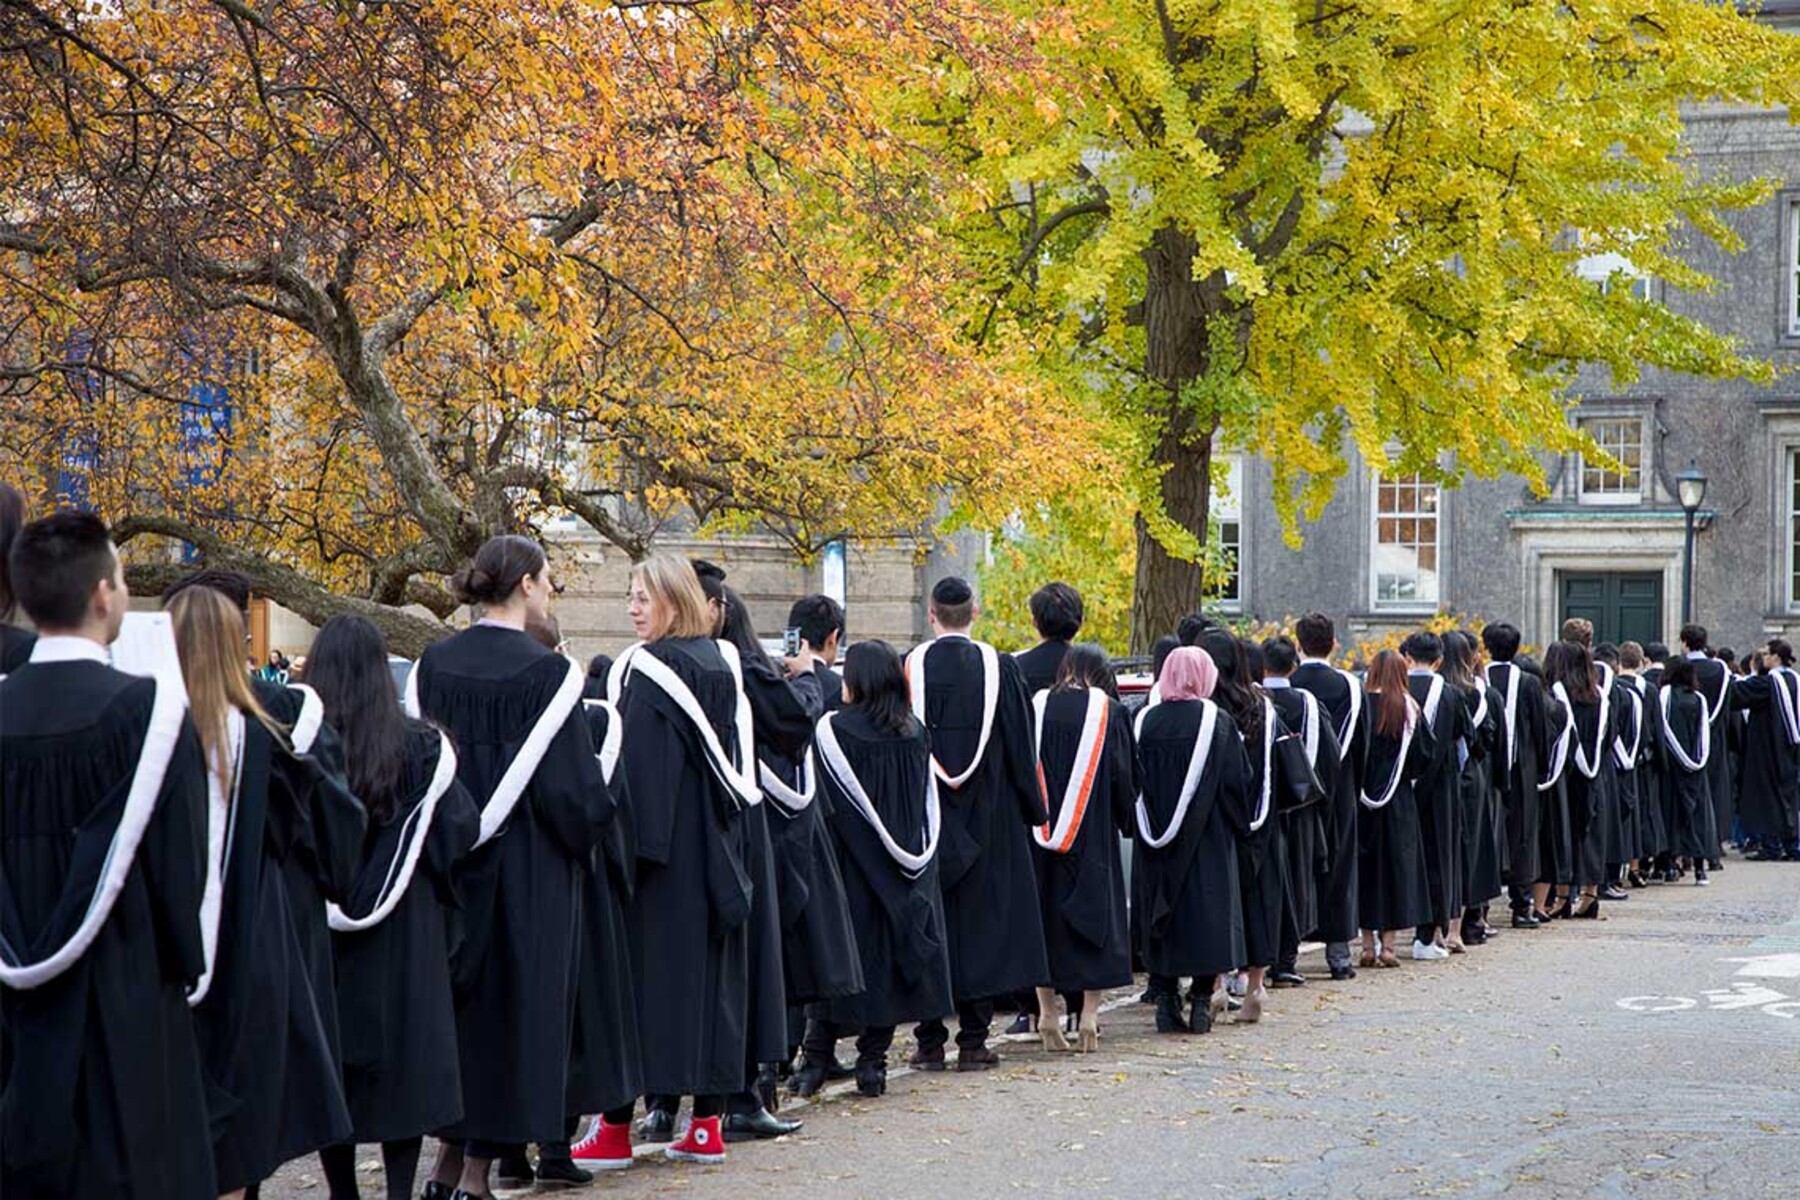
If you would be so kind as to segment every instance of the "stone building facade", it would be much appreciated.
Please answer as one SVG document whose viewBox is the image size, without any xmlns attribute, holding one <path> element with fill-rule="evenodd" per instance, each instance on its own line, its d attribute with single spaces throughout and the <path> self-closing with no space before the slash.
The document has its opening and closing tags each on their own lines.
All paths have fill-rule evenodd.
<svg viewBox="0 0 1800 1200">
<path fill-rule="evenodd" d="M 1469 481 L 1452 490 L 1411 479 L 1379 479 L 1357 459 L 1321 520 L 1304 527 L 1304 549 L 1286 548 L 1272 506 L 1269 466 L 1253 459 L 1242 463 L 1238 609 L 1269 620 L 1315 608 L 1337 616 L 1346 641 L 1404 626 L 1440 610 L 1514 621 L 1534 644 L 1551 639 L 1565 615 L 1594 618 L 1602 637 L 1672 640 L 1681 616 L 1684 516 L 1676 495 L 1676 476 L 1692 459 L 1710 481 L 1699 518 L 1693 581 L 1695 618 L 1710 628 L 1715 644 L 1741 647 L 1800 631 L 1800 380 L 1785 374 L 1768 387 L 1648 371 L 1630 387 L 1614 388 L 1604 373 L 1586 374 L 1577 381 L 1573 416 L 1629 468 L 1612 474 L 1576 455 L 1543 459 L 1551 493 L 1539 499 L 1519 477 Z M 1621 281 L 1740 339 L 1747 351 L 1786 372 L 1800 367 L 1800 135 L 1784 112 L 1701 105 L 1686 114 L 1693 165 L 1701 173 L 1788 180 L 1767 202 L 1729 217 L 1746 248 L 1733 256 L 1698 238 L 1691 261 L 1719 282 L 1712 294 L 1681 293 L 1657 280 Z M 1596 277 L 1618 264 L 1594 263 Z"/>
</svg>

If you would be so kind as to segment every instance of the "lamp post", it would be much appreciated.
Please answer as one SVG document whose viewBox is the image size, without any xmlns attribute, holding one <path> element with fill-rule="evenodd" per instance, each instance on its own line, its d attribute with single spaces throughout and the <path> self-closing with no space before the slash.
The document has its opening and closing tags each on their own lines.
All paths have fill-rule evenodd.
<svg viewBox="0 0 1800 1200">
<path fill-rule="evenodd" d="M 1696 517 L 1705 497 L 1708 480 L 1695 459 L 1691 458 L 1689 464 L 1676 478 L 1678 498 L 1685 515 L 1685 530 L 1683 574 L 1682 621 L 1684 626 L 1692 622 L 1693 582 L 1693 570 L 1696 524 Z"/>
</svg>

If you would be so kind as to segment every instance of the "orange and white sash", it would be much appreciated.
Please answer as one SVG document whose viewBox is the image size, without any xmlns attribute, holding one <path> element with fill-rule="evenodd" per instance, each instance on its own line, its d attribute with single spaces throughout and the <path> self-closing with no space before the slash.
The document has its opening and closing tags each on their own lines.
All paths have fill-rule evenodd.
<svg viewBox="0 0 1800 1200">
<path fill-rule="evenodd" d="M 970 762 L 962 772 L 953 776 L 943 768 L 934 752 L 931 757 L 932 770 L 939 780 L 952 789 L 962 788 L 983 763 L 997 714 L 1000 685 L 1000 668 L 997 651 L 990 645 L 958 634 L 947 634 L 934 641 L 922 644 L 909 653 L 904 663 L 910 690 L 912 710 L 917 720 L 929 729 L 926 713 L 926 692 L 925 665 L 928 652 L 938 641 L 955 638 L 970 642 L 979 652 L 983 676 L 982 713 L 977 744 Z"/>
<path fill-rule="evenodd" d="M 1103 759 L 1109 723 L 1110 701 L 1103 689 L 1089 688 L 1081 733 L 1061 804 L 1054 822 L 1031 829 L 1037 846 L 1059 854 L 1068 854 L 1078 838 L 1088 808 L 1099 767 Z M 1040 691 L 1033 698 L 1035 721 L 1034 745 L 1039 759 L 1037 770 L 1040 789 L 1048 799 L 1048 791 L 1041 760 L 1045 715 L 1049 691 Z"/>
</svg>

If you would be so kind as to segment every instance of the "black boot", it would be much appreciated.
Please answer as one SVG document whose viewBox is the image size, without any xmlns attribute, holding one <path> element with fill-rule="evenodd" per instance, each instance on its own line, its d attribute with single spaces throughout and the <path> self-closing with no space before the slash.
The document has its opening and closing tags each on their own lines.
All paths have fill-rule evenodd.
<svg viewBox="0 0 1800 1200">
<path fill-rule="evenodd" d="M 803 1098 L 813 1097 L 824 1088 L 827 1078 L 827 1067 L 808 1062 L 799 1067 L 789 1079 L 788 1088 L 791 1093 Z"/>
<path fill-rule="evenodd" d="M 870 1063 L 860 1063 L 855 1067 L 856 1089 L 863 1097 L 876 1098 L 885 1094 L 887 1079 L 886 1065 Z"/>
<path fill-rule="evenodd" d="M 764 1108 L 771 1113 L 779 1112 L 779 1088 L 774 1064 L 763 1064 L 753 1084 L 752 1090 Z"/>
<path fill-rule="evenodd" d="M 1179 996 L 1162 992 L 1157 998 L 1155 1016 L 1157 1032 L 1167 1034 L 1192 1032 L 1191 1027 L 1183 1014 L 1183 1007 Z"/>
</svg>

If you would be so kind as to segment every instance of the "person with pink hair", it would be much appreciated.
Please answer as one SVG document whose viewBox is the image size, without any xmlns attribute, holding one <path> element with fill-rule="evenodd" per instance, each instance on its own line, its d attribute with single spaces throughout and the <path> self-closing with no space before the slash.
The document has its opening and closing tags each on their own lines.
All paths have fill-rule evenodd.
<svg viewBox="0 0 1800 1200">
<path fill-rule="evenodd" d="M 1215 662 L 1201 650 L 1185 646 L 1170 654 L 1160 677 L 1162 702 L 1139 713 L 1136 723 L 1140 773 L 1134 851 L 1134 893 L 1139 912 L 1138 948 L 1158 995 L 1156 1018 L 1159 1033 L 1210 1032 L 1213 1019 L 1211 998 L 1216 976 L 1240 965 L 1246 953 L 1238 883 L 1237 846 L 1252 819 L 1251 767 L 1233 722 L 1209 698 L 1219 677 Z M 1192 1016 L 1185 1014 L 1179 978 L 1191 977 Z"/>
</svg>

